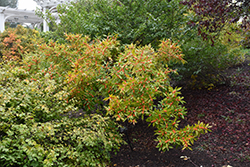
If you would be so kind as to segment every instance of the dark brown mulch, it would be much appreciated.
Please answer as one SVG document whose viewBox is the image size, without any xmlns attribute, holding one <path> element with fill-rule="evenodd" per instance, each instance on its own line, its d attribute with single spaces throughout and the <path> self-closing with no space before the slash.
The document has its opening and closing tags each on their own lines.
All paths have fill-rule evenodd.
<svg viewBox="0 0 250 167">
<path fill-rule="evenodd" d="M 140 121 L 134 126 L 130 125 L 127 132 L 133 148 L 133 152 L 128 145 L 123 145 L 117 155 L 112 155 L 111 164 L 110 166 L 127 167 L 162 167 L 160 166 L 169 167 L 220 167 L 229 165 L 235 167 L 250 167 L 250 67 L 246 64 L 242 67 L 237 67 L 234 71 L 230 73 L 232 80 L 232 86 L 223 86 L 217 87 L 209 91 L 207 90 L 186 90 L 182 91 L 188 112 L 187 117 L 183 120 L 183 124 L 193 124 L 199 120 L 212 125 L 212 132 L 201 136 L 199 140 L 192 146 L 193 151 L 187 150 L 182 151 L 180 148 L 164 152 L 160 152 L 155 146 L 158 144 L 154 141 L 154 128 L 149 126 L 145 121 Z M 191 157 L 187 161 L 179 157 L 184 156 Z"/>
</svg>

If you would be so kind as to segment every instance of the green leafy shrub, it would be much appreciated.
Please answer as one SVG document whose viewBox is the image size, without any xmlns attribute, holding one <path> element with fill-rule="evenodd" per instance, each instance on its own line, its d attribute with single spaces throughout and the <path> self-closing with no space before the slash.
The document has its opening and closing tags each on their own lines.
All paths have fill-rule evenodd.
<svg viewBox="0 0 250 167">
<path fill-rule="evenodd" d="M 179 80 L 185 81 L 185 84 L 189 84 L 187 85 L 198 88 L 204 87 L 210 89 L 216 84 L 221 83 L 226 83 L 227 81 L 226 77 L 222 74 L 222 71 L 228 68 L 241 63 L 245 60 L 245 57 L 241 47 L 240 42 L 242 39 L 241 35 L 237 33 L 238 27 L 233 24 L 230 26 L 225 27 L 225 30 L 221 31 L 216 40 L 214 38 L 214 44 L 209 40 L 203 40 L 203 37 L 192 35 L 190 39 L 188 36 L 184 37 L 181 47 L 185 56 L 186 64 L 171 64 L 171 66 L 176 67 L 180 75 Z M 192 34 L 193 30 L 188 33 Z M 184 39 L 188 37 L 189 39 Z"/>
<path fill-rule="evenodd" d="M 0 59 L 1 61 L 10 60 L 21 60 L 23 54 L 29 52 L 33 52 L 37 49 L 37 45 L 42 43 L 43 40 L 40 36 L 38 31 L 26 28 L 18 24 L 17 28 L 9 28 L 0 34 L 0 50 L 1 48 L 0 55 Z"/>
<path fill-rule="evenodd" d="M 241 43 L 245 49 L 249 49 L 250 47 L 250 25 L 248 24 L 247 23 L 245 27 L 242 27 L 241 31 L 239 31 L 239 34 L 243 36 L 243 38 L 241 42 Z"/>
<path fill-rule="evenodd" d="M 147 116 L 147 121 L 157 128 L 156 132 L 158 144 L 157 146 L 159 149 L 164 151 L 174 147 L 172 145 L 183 146 L 183 149 L 187 148 L 192 149 L 189 147 L 193 142 L 202 133 L 207 133 L 209 126 L 199 122 L 197 124 L 190 126 L 188 125 L 182 129 L 178 127 L 180 120 L 178 119 L 183 119 L 187 113 L 186 109 L 182 106 L 184 102 L 180 96 L 180 88 L 172 88 L 170 85 L 169 73 L 174 72 L 174 70 L 170 69 L 167 64 L 172 61 L 180 62 L 184 62 L 180 48 L 176 43 L 173 43 L 168 40 L 162 42 L 158 51 L 156 52 L 151 48 L 147 46 L 141 48 L 137 48 L 132 45 L 126 47 L 124 53 L 120 54 L 118 58 L 118 61 L 112 69 L 111 76 L 108 80 L 110 85 L 117 85 L 111 95 L 105 100 L 109 100 L 109 105 L 107 108 L 108 113 L 114 116 L 117 120 L 128 120 L 131 122 L 136 123 L 137 118 Z"/>
<path fill-rule="evenodd" d="M 228 60 L 227 61 L 228 66 L 232 66 L 237 65 L 245 61 L 245 58 L 243 50 L 244 45 L 241 43 L 244 38 L 244 36 L 242 36 L 243 31 L 242 30 L 237 24 L 233 23 L 229 25 L 226 25 L 223 31 L 221 31 L 221 34 L 219 40 L 222 44 L 222 45 L 226 46 L 227 50 L 227 54 L 226 55 Z"/>
<path fill-rule="evenodd" d="M 43 38 L 46 43 L 48 43 L 52 40 L 54 42 L 65 43 L 65 35 L 60 36 L 60 34 L 59 34 L 55 31 L 49 31 L 45 32 L 40 32 L 41 37 Z"/>
<path fill-rule="evenodd" d="M 227 51 L 227 48 L 219 42 L 212 46 L 211 45 L 208 41 L 204 41 L 201 37 L 197 36 L 192 40 L 182 45 L 183 52 L 185 55 L 185 60 L 189 63 L 182 65 L 178 67 L 180 75 L 184 76 L 182 77 L 184 78 L 180 78 L 187 81 L 191 79 L 191 81 L 190 86 L 195 87 L 201 87 L 216 83 L 218 78 L 218 71 L 227 68 L 230 61 L 229 62 L 226 55 Z"/>
<path fill-rule="evenodd" d="M 102 0 L 82 0 L 69 4 L 61 5 L 58 9 L 60 19 L 60 23 L 55 30 L 57 34 L 62 36 L 66 33 L 70 33 L 88 35 L 91 39 L 98 38 L 104 38 L 109 35 L 112 34 L 118 35 L 121 45 L 134 43 L 138 45 L 146 45 L 150 44 L 154 47 L 157 47 L 163 38 L 170 38 L 173 36 L 178 36 L 180 24 L 182 26 L 186 21 L 182 14 L 186 11 L 186 7 L 179 4 L 180 0 L 171 1 L 165 0 L 147 0 L 149 1 L 141 0 L 122 0 L 118 1 Z M 49 20 L 54 20 L 48 14 Z M 41 11 L 39 15 L 43 15 Z"/>
<path fill-rule="evenodd" d="M 40 72 L 33 74 L 17 66 L 9 66 L 9 62 L 1 66 L 0 73 L 0 126 L 0 162 L 2 166 L 105 166 L 108 162 L 110 158 L 109 152 L 117 150 L 122 141 L 117 129 L 117 125 L 109 118 L 98 115 L 84 115 L 84 117 L 72 118 L 67 116 L 79 111 L 74 106 L 76 102 L 73 99 L 67 102 L 65 100 L 70 94 L 62 89 L 61 84 L 57 83 L 47 73 L 44 77 Z"/>
</svg>

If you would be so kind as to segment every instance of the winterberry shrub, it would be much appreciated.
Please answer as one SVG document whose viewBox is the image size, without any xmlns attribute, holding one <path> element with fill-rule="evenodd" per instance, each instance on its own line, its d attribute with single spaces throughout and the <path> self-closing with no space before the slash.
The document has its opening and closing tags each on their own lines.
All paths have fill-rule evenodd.
<svg viewBox="0 0 250 167">
<path fill-rule="evenodd" d="M 17 28 L 9 28 L 0 34 L 0 47 L 1 51 L 0 52 L 0 61 L 11 60 L 21 60 L 23 56 L 23 54 L 29 52 L 33 52 L 37 49 L 37 45 L 42 43 L 42 39 L 39 34 L 38 31 L 26 28 L 18 24 Z"/>
<path fill-rule="evenodd" d="M 86 111 L 89 112 L 97 109 L 101 105 L 103 105 L 102 97 L 108 96 L 108 90 L 105 94 L 104 90 L 106 89 L 101 90 L 100 86 L 106 88 L 103 84 L 100 85 L 100 81 L 104 78 L 109 75 L 108 69 L 102 66 L 109 66 L 114 63 L 119 51 L 119 42 L 113 38 L 115 37 L 100 41 L 99 40 L 91 41 L 89 37 L 83 37 L 80 35 L 71 35 L 66 35 L 66 44 L 59 44 L 59 43 L 50 41 L 48 44 L 43 44 L 39 46 L 37 53 L 28 54 L 23 62 L 22 68 L 31 73 L 35 73 L 39 71 L 44 75 L 48 74 L 50 78 L 55 80 L 58 83 L 63 84 L 62 88 L 65 88 L 71 95 L 70 97 L 78 99 L 78 106 L 82 108 L 82 107 L 86 107 Z"/>
<path fill-rule="evenodd" d="M 110 115 L 117 121 L 123 121 L 127 120 L 135 124 L 137 119 L 147 117 L 147 121 L 158 127 L 156 133 L 158 136 L 157 140 L 159 141 L 158 147 L 162 150 L 172 149 L 172 145 L 181 145 L 187 149 L 201 133 L 208 132 L 210 126 L 199 122 L 197 124 L 183 128 L 178 128 L 179 119 L 184 117 L 187 113 L 186 109 L 180 104 L 185 103 L 180 96 L 180 88 L 174 88 L 170 86 L 170 82 L 169 73 L 176 71 L 168 67 L 168 63 L 180 62 L 184 63 L 183 56 L 180 47 L 168 40 L 162 42 L 157 51 L 148 46 L 142 47 L 137 47 L 134 45 L 130 45 L 124 48 L 124 52 L 119 50 L 119 42 L 114 38 L 108 38 L 100 41 L 96 40 L 90 41 L 88 37 L 83 37 L 71 34 L 66 36 L 68 41 L 64 44 L 54 42 L 41 46 L 38 56 L 35 56 L 35 62 L 31 56 L 30 61 L 25 61 L 24 69 L 32 73 L 39 71 L 59 83 L 63 84 L 62 89 L 70 93 L 70 97 L 64 99 L 77 99 L 78 106 L 83 108 L 86 113 L 97 112 Z"/>
<path fill-rule="evenodd" d="M 103 117 L 99 115 L 83 115 L 83 117 L 74 118 L 68 117 L 69 113 L 79 112 L 75 106 L 76 100 L 72 99 L 67 102 L 65 100 L 69 96 L 68 92 L 62 89 L 62 85 L 51 78 L 49 74 L 44 75 L 38 71 L 35 75 L 19 66 L 13 66 L 14 61 L 2 65 L 0 69 L 0 135 L 0 160 L 1 166 L 82 166 L 105 166 L 109 162 L 110 156 L 109 152 L 119 149 L 119 145 L 122 144 L 121 136 L 118 133 L 117 124 L 108 117 Z"/>
<path fill-rule="evenodd" d="M 105 99 L 109 101 L 109 105 L 106 109 L 108 114 L 112 115 L 118 120 L 128 120 L 129 122 L 136 123 L 137 118 L 147 116 L 147 121 L 157 128 L 156 132 L 158 144 L 157 147 L 161 150 L 166 151 L 174 145 L 178 146 L 182 145 L 184 149 L 189 147 L 200 134 L 208 132 L 209 125 L 206 125 L 200 122 L 191 126 L 187 125 L 184 129 L 178 127 L 180 120 L 178 119 L 183 119 L 187 112 L 185 108 L 181 104 L 185 103 L 180 95 L 180 88 L 174 88 L 170 86 L 169 72 L 170 73 L 175 71 L 169 68 L 167 64 L 170 62 L 184 62 L 180 47 L 168 40 L 162 42 L 158 51 L 154 51 L 150 46 L 139 48 L 133 45 L 126 47 L 125 51 L 118 56 L 118 60 L 112 69 L 110 79 L 108 79 L 110 85 L 117 85 L 110 96 Z"/>
<path fill-rule="evenodd" d="M 180 118 L 184 118 L 187 113 L 185 109 L 181 104 L 184 102 L 180 96 L 180 88 L 172 88 L 170 85 L 169 72 L 176 72 L 168 67 L 168 62 L 185 62 L 179 46 L 169 40 L 161 42 L 160 49 L 156 51 L 149 46 L 141 47 L 137 47 L 132 44 L 128 46 L 117 56 L 116 61 L 113 61 L 111 50 L 106 48 L 115 48 L 116 44 L 115 39 L 107 40 L 93 42 L 92 44 L 86 44 L 86 50 L 82 57 L 75 60 L 73 68 L 68 74 L 68 85 L 74 92 L 74 96 L 80 96 L 90 110 L 95 110 L 95 105 L 91 105 L 96 97 L 105 97 L 109 104 L 104 105 L 107 114 L 110 115 L 118 121 L 123 121 L 127 120 L 135 124 L 137 119 L 147 117 L 147 121 L 157 127 L 157 136 L 158 146 L 160 150 L 167 150 L 174 145 L 182 145 L 183 149 L 188 148 L 201 133 L 205 133 L 209 131 L 209 126 L 199 122 L 197 124 L 183 128 L 178 128 Z M 163 100 L 156 101 L 157 98 Z"/>
</svg>

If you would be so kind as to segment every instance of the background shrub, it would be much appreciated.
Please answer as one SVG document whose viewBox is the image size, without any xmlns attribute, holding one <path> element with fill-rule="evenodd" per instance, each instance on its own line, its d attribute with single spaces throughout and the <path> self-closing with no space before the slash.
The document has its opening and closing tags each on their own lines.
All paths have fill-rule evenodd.
<svg viewBox="0 0 250 167">
<path fill-rule="evenodd" d="M 246 24 L 246 22 L 244 27 L 240 27 L 242 28 L 239 32 L 239 34 L 243 36 L 243 38 L 241 42 L 241 43 L 245 49 L 249 49 L 250 47 L 250 24 Z M 242 26 L 241 24 L 240 26 Z"/>
<path fill-rule="evenodd" d="M 64 33 L 61 37 L 58 33 L 59 32 L 53 31 L 48 31 L 46 32 L 40 32 L 41 37 L 43 38 L 45 43 L 49 43 L 51 41 L 56 42 L 63 43 L 67 42 L 65 41 L 65 37 Z"/>
<path fill-rule="evenodd" d="M 190 86 L 198 88 L 205 87 L 210 89 L 217 84 L 227 83 L 227 79 L 222 72 L 224 70 L 230 67 L 237 65 L 241 63 L 245 60 L 244 52 L 242 51 L 242 47 L 240 43 L 243 38 L 238 32 L 239 28 L 236 24 L 232 24 L 229 26 L 225 27 L 225 30 L 221 31 L 217 39 L 212 39 L 215 41 L 211 42 L 210 40 L 205 40 L 200 36 L 195 35 L 195 34 L 191 32 L 196 30 L 194 29 L 192 30 L 183 38 L 181 47 L 185 56 L 184 59 L 188 62 L 185 64 L 171 64 L 171 67 L 176 67 L 180 75 L 174 77 L 177 81 L 180 80 L 181 85 L 186 84 Z"/>
<path fill-rule="evenodd" d="M 65 33 L 70 33 L 88 35 L 91 39 L 98 38 L 104 38 L 110 35 L 118 35 L 118 38 L 121 44 L 129 44 L 134 43 L 138 45 L 146 45 L 150 44 L 154 47 L 158 46 L 163 38 L 169 38 L 179 35 L 179 27 L 185 23 L 186 19 L 183 15 L 187 7 L 179 4 L 180 0 L 169 1 L 167 0 L 150 0 L 146 1 L 142 0 L 136 0 L 132 1 L 128 0 L 113 1 L 107 0 L 81 0 L 76 2 L 72 2 L 70 5 L 66 4 L 58 7 L 59 16 L 61 21 L 56 30 L 57 34 L 63 37 Z M 53 19 L 48 15 L 47 17 L 52 21 Z M 42 16 L 42 13 L 37 12 Z"/>
</svg>

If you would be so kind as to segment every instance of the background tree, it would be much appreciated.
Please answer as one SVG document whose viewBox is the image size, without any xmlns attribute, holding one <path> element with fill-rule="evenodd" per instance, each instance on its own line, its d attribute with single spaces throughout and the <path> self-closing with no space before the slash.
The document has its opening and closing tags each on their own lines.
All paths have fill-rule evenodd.
<svg viewBox="0 0 250 167">
<path fill-rule="evenodd" d="M 108 35 L 117 35 L 122 44 L 136 43 L 138 45 L 146 45 L 150 43 L 153 46 L 158 46 L 160 40 L 166 38 L 173 38 L 178 36 L 181 32 L 179 31 L 181 26 L 185 24 L 186 18 L 182 16 L 186 11 L 187 6 L 180 5 L 180 0 L 175 0 L 171 1 L 167 0 L 126 0 L 115 1 L 105 0 L 80 0 L 77 2 L 72 2 L 71 5 L 65 4 L 58 8 L 60 15 L 61 22 L 56 30 L 63 35 L 65 33 L 75 33 L 87 35 L 93 38 L 100 37 L 104 37 Z"/>
<path fill-rule="evenodd" d="M 12 8 L 16 8 L 17 6 L 18 0 L 1 0 L 0 2 L 0 6 L 5 6 L 3 7 L 8 6 Z"/>
<path fill-rule="evenodd" d="M 196 23 L 191 21 L 190 24 L 193 25 L 197 24 L 198 26 L 198 33 L 205 39 L 210 38 L 213 43 L 213 38 L 218 35 L 218 32 L 222 30 L 226 24 L 228 24 L 236 22 L 242 19 L 243 26 L 245 26 L 249 23 L 250 5 L 250 0 L 185 0 L 180 3 L 189 6 L 191 11 L 195 12 L 198 18 L 198 22 Z"/>
</svg>

